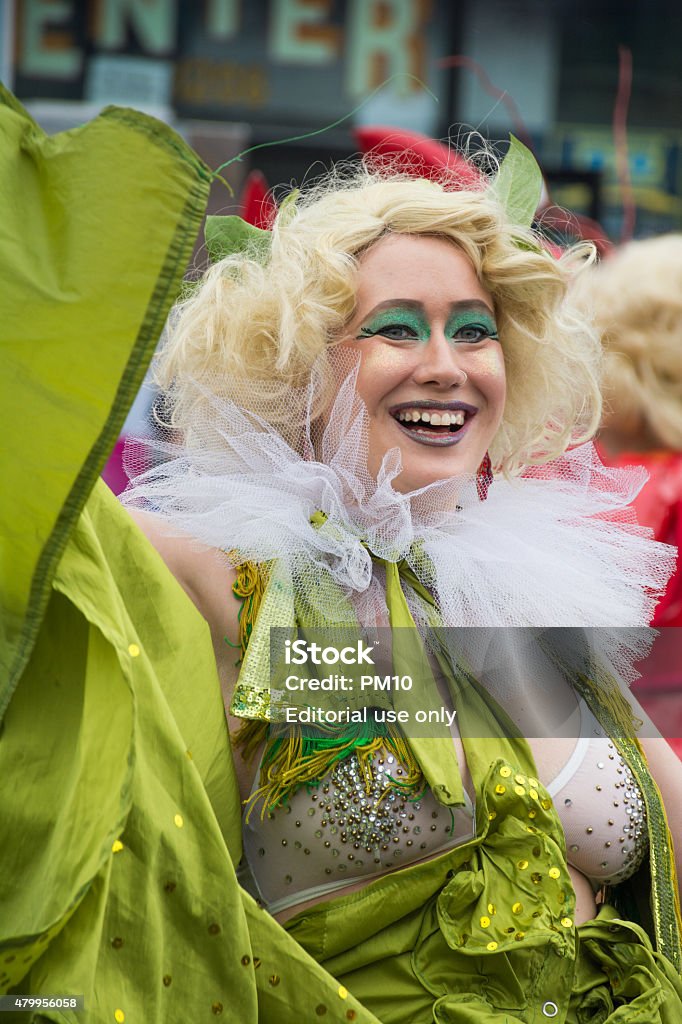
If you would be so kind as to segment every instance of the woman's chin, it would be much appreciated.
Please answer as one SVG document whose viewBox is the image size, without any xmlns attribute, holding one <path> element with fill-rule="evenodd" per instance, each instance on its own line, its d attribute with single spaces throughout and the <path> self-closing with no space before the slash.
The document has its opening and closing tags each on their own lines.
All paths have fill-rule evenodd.
<svg viewBox="0 0 682 1024">
<path fill-rule="evenodd" d="M 458 457 L 435 459 L 426 457 L 415 465 L 414 457 L 407 459 L 403 458 L 402 470 L 393 482 L 394 489 L 402 493 L 406 493 L 417 490 L 442 481 L 457 478 L 470 478 L 475 474 L 478 462 L 474 466 L 472 458 Z"/>
<path fill-rule="evenodd" d="M 418 436 L 406 436 L 406 431 L 391 423 L 391 430 L 377 431 L 373 437 L 370 430 L 370 463 L 382 462 L 377 453 L 383 456 L 389 448 L 398 448 L 400 452 L 401 472 L 391 483 L 395 490 L 404 493 L 417 490 L 438 482 L 454 478 L 470 478 L 474 476 L 485 454 L 488 436 L 483 437 L 477 423 L 473 423 L 449 437 L 436 434 L 432 437 L 427 434 L 423 440 Z M 377 465 L 371 468 L 379 470 Z"/>
<path fill-rule="evenodd" d="M 392 482 L 393 489 L 401 493 L 409 493 L 439 482 L 455 478 L 471 479 L 476 473 L 486 450 L 482 439 L 470 432 L 455 443 L 420 443 L 419 439 L 407 438 L 403 435 L 396 438 L 395 429 L 370 436 L 368 468 L 372 477 L 376 479 L 386 452 L 397 448 L 400 454 L 401 471 Z"/>
</svg>

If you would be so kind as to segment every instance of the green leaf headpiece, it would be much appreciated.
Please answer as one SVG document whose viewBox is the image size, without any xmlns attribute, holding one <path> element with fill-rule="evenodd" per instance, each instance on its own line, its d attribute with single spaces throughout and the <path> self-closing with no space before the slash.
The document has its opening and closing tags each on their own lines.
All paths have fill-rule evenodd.
<svg viewBox="0 0 682 1024">
<path fill-rule="evenodd" d="M 530 228 L 542 193 L 543 180 L 541 171 L 531 151 L 511 134 L 509 148 L 490 187 L 507 214 L 510 222 L 524 229 Z M 272 239 L 270 231 L 258 228 L 236 215 L 223 216 L 210 216 L 206 217 L 205 240 L 209 258 L 212 263 L 238 252 L 249 250 L 256 259 L 266 260 Z M 280 216 L 287 206 L 293 206 L 298 194 L 297 189 L 285 199 L 280 210 Z M 518 240 L 519 248 L 534 248 L 524 241 Z"/>
</svg>

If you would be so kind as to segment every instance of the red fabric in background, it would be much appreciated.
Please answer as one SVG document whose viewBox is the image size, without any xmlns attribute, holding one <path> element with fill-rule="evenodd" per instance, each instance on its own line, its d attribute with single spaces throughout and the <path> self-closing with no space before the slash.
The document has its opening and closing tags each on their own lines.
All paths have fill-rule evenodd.
<svg viewBox="0 0 682 1024">
<path fill-rule="evenodd" d="M 639 523 L 652 528 L 656 540 L 676 546 L 678 550 L 676 569 L 670 579 L 664 595 L 655 610 L 652 625 L 660 629 L 661 634 L 656 640 L 652 654 L 642 666 L 642 677 L 633 688 L 638 700 L 681 759 L 682 756 L 682 452 L 656 450 L 642 453 L 626 452 L 609 459 L 604 452 L 600 452 L 603 461 L 614 466 L 643 465 L 649 474 L 649 480 L 635 500 L 634 505 Z"/>
<path fill-rule="evenodd" d="M 241 197 L 240 206 L 240 216 L 249 223 L 259 228 L 267 230 L 271 228 L 277 214 L 277 207 L 265 177 L 259 170 L 253 170 L 247 175 Z"/>
<path fill-rule="evenodd" d="M 391 126 L 373 125 L 354 128 L 353 134 L 362 152 L 369 155 L 374 166 L 385 166 L 396 172 L 409 174 L 415 177 L 433 178 L 454 190 L 465 189 L 480 190 L 485 187 L 485 178 L 477 168 L 453 148 L 420 133 Z"/>
<path fill-rule="evenodd" d="M 664 596 L 658 604 L 652 622 L 652 626 L 682 626 L 682 556 L 680 552 L 682 545 L 682 452 L 654 451 L 643 453 L 622 453 L 616 458 L 608 459 L 601 453 L 603 460 L 614 466 L 643 465 L 649 474 L 649 480 L 635 500 L 634 505 L 639 522 L 653 529 L 655 539 L 677 547 L 678 551 L 676 570 L 670 580 Z"/>
</svg>

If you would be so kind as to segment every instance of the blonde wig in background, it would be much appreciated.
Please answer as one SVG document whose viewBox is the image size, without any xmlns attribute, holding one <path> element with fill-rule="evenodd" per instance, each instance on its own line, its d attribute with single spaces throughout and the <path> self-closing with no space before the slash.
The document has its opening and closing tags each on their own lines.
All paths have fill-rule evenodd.
<svg viewBox="0 0 682 1024">
<path fill-rule="evenodd" d="M 630 242 L 604 262 L 590 269 L 576 284 L 575 297 L 585 311 L 591 312 L 605 349 L 604 395 L 607 411 L 616 422 L 646 423 L 661 445 L 682 450 L 682 234 L 672 234 L 648 240 Z"/>
<path fill-rule="evenodd" d="M 558 261 L 540 249 L 533 234 L 510 223 L 490 187 L 477 191 L 451 191 L 438 182 L 358 168 L 341 168 L 291 203 L 283 205 L 274 224 L 269 258 L 254 250 L 237 253 L 210 267 L 193 293 L 176 308 L 157 367 L 157 380 L 170 394 L 174 427 L 181 429 L 189 445 L 203 437 L 211 415 L 209 395 L 233 398 L 275 424 L 288 442 L 296 444 L 296 423 L 304 417 L 292 396 L 302 392 L 315 362 L 343 333 L 354 310 L 358 263 L 365 251 L 388 233 L 428 235 L 448 239 L 465 253 L 494 300 L 499 336 L 505 354 L 508 394 L 503 422 L 490 452 L 496 470 L 514 474 L 528 464 L 546 461 L 593 434 L 600 418 L 599 343 L 586 318 L 564 301 L 568 282 L 577 269 L 592 259 L 591 248 L 582 245 Z M 320 408 L 314 413 L 322 414 L 333 384 L 329 372 Z"/>
</svg>

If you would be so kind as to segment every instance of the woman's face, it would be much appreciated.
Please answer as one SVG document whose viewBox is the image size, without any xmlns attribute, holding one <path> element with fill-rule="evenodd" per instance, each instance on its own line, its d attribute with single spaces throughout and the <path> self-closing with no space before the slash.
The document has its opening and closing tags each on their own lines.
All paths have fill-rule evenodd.
<svg viewBox="0 0 682 1024">
<path fill-rule="evenodd" d="M 475 473 L 501 423 L 505 399 L 505 371 L 503 353 L 498 339 L 492 300 L 464 253 L 446 240 L 426 236 L 388 235 L 375 244 L 359 260 L 357 309 L 340 346 L 361 354 L 357 388 L 369 415 L 369 471 L 375 476 L 388 449 L 400 448 L 403 470 L 393 485 L 404 493 L 451 476 Z"/>
</svg>

